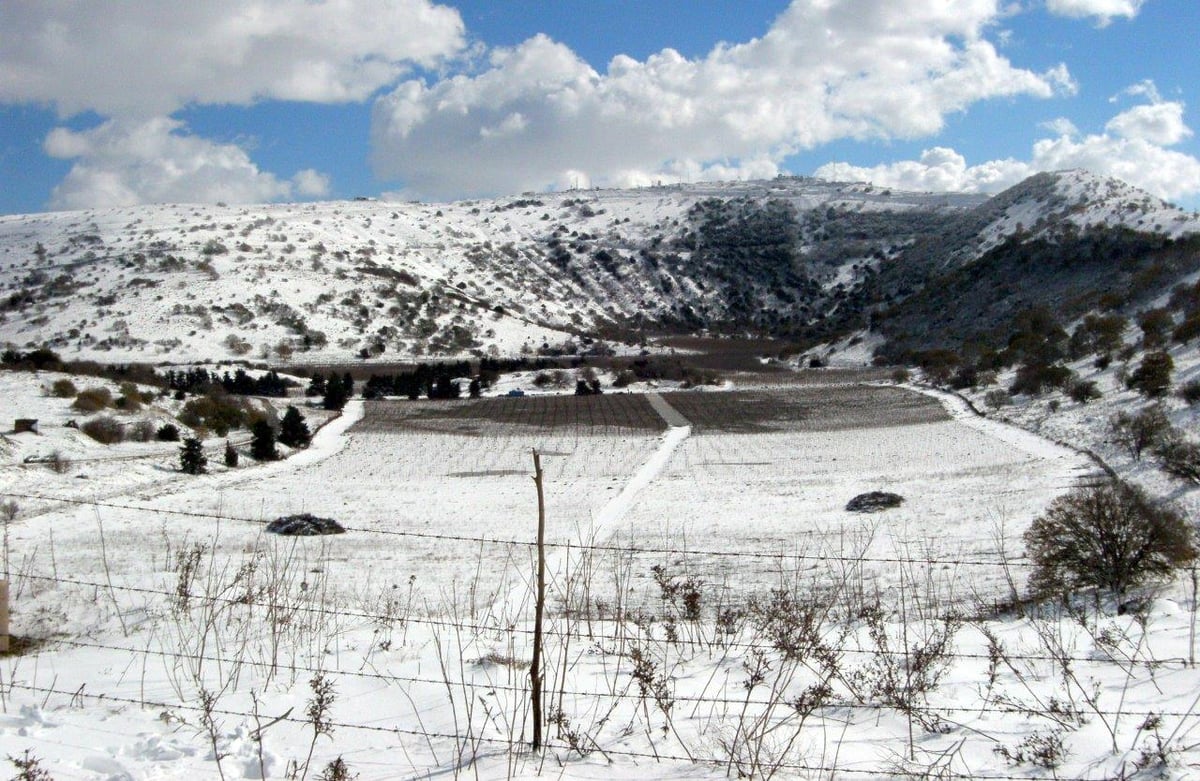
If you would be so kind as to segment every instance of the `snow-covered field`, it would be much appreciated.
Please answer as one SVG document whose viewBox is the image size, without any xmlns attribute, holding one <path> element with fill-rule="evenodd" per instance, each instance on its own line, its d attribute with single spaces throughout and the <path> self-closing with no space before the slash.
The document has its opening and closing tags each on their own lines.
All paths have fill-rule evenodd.
<svg viewBox="0 0 1200 781">
<path fill-rule="evenodd" d="M 61 427 L 66 402 L 39 394 L 48 377 L 5 372 L 2 390 L 42 423 L 42 433 L 5 436 L 1 499 L 19 505 L 4 540 L 18 653 L 0 659 L 0 755 L 36 757 L 55 779 L 333 777 L 336 759 L 361 778 L 645 778 L 1116 777 L 1187 777 L 1197 771 L 1200 675 L 1188 665 L 1194 595 L 1185 583 L 1162 590 L 1137 616 L 999 614 L 990 609 L 1024 586 L 1020 533 L 1047 503 L 1093 471 L 1093 463 L 1073 451 L 971 412 L 958 400 L 891 386 L 801 386 L 744 392 L 458 402 L 354 402 L 287 461 L 182 476 L 173 446 L 119 445 L 127 461 Z M 545 640 L 547 749 L 534 754 L 529 696 L 536 503 L 531 453 L 538 450 L 545 470 L 549 595 Z M 263 532 L 264 521 L 299 511 L 335 518 L 350 530 L 339 536 L 283 539 Z M 902 494 L 902 507 L 868 516 L 844 511 L 850 497 L 872 489 Z M 77 461 L 64 475 L 21 459 L 50 446 Z"/>
</svg>

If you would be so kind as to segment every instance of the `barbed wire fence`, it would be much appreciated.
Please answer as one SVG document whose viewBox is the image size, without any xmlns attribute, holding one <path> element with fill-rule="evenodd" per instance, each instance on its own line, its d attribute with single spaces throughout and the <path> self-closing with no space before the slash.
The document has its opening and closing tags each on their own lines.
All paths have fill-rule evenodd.
<svg viewBox="0 0 1200 781">
<path fill-rule="evenodd" d="M 547 677 L 559 706 L 546 748 L 559 753 L 687 763 L 730 769 L 737 757 L 704 756 L 695 751 L 635 751 L 624 744 L 601 745 L 602 734 L 584 735 L 570 725 L 562 703 L 588 702 L 597 713 L 665 698 L 664 717 L 671 706 L 711 707 L 743 714 L 757 707 L 786 721 L 797 709 L 792 698 L 809 690 L 794 686 L 811 679 L 830 658 L 857 657 L 866 665 L 883 658 L 908 675 L 917 665 L 918 643 L 907 642 L 908 622 L 924 627 L 963 622 L 966 609 L 974 609 L 981 625 L 995 608 L 976 598 L 940 603 L 918 618 L 904 619 L 905 643 L 889 646 L 887 640 L 844 629 L 849 617 L 817 612 L 821 631 L 804 636 L 800 648 L 791 647 L 770 629 L 766 597 L 744 596 L 710 605 L 710 613 L 686 603 L 687 565 L 678 574 L 644 578 L 653 598 L 625 609 L 585 615 L 573 601 L 570 575 L 554 582 L 558 609 L 544 635 L 557 654 Z M 107 596 L 117 611 L 171 613 L 237 611 L 262 617 L 308 616 L 311 622 L 343 621 L 407 632 L 410 627 L 456 636 L 458 652 L 477 644 L 527 650 L 533 633 L 525 604 L 465 615 L 390 609 L 377 611 L 330 604 L 317 588 L 273 591 L 199 578 L 166 587 L 127 584 L 108 576 L 102 580 L 18 570 L 3 573 L 6 579 L 36 591 L 67 589 Z M 498 680 L 484 664 L 471 669 L 479 675 L 420 675 L 376 669 L 345 669 L 298 658 L 247 654 L 235 659 L 219 642 L 213 649 L 108 643 L 78 637 L 44 638 L 45 645 L 202 666 L 231 665 L 287 674 L 294 680 L 318 675 L 374 682 L 389 687 L 433 687 L 450 690 L 463 701 L 503 693 L 511 707 L 529 697 L 530 684 L 507 659 Z M 826 694 L 811 711 L 822 718 L 854 719 L 854 712 L 876 718 L 889 712 L 925 725 L 949 724 L 969 732 L 979 720 L 1017 715 L 1030 719 L 1040 707 L 1048 709 L 1047 722 L 1061 726 L 1091 718 L 1109 722 L 1125 718 L 1200 723 L 1194 702 L 1189 709 L 1137 709 L 1087 700 L 1085 695 L 1063 713 L 1037 697 L 990 696 L 972 706 L 933 701 L 922 691 L 902 702 L 887 696 L 864 696 L 863 687 L 843 685 L 839 694 Z M 789 566 L 882 566 L 913 571 L 951 568 L 999 570 L 1028 569 L 1030 561 L 986 558 L 842 555 L 775 551 L 732 551 L 568 542 L 547 542 L 580 567 L 588 557 L 665 557 L 676 562 L 707 558 L 766 564 L 765 573 Z M 959 651 L 950 643 L 939 651 L 942 663 L 968 663 L 1018 678 L 1037 664 L 1065 670 L 1082 665 L 1115 668 L 1132 679 L 1188 666 L 1187 658 L 1156 658 L 1142 643 L 1108 639 L 1104 654 L 1075 652 L 1068 642 L 1035 649 L 1004 649 L 989 638 L 987 652 Z M 745 663 L 771 653 L 778 663 L 801 661 L 782 691 L 734 682 L 693 694 L 671 691 L 669 656 L 681 660 L 715 655 Z M 1028 775 L 982 774 L 937 759 L 930 767 L 914 768 L 915 756 L 865 768 L 861 762 L 805 763 L 795 753 L 773 760 L 768 769 L 816 776 L 1017 779 Z M 177 698 L 165 699 L 38 683 L 36 676 L 10 669 L 0 688 L 7 698 L 17 691 L 69 706 L 90 702 L 197 713 L 203 710 L 180 686 Z M 465 733 L 433 730 L 411 723 L 389 726 L 346 720 L 331 723 L 337 728 L 529 753 L 525 729 L 472 724 Z M 266 526 L 262 519 L 28 493 L 0 493 L 7 498 Z M 534 541 L 401 530 L 358 528 L 349 531 L 392 539 L 411 539 L 532 551 Z M 581 688 L 567 685 L 568 671 L 594 648 L 619 657 L 603 687 Z M 244 709 L 208 707 L 209 713 L 247 721 L 260 715 Z M 638 655 L 653 658 L 650 673 L 639 669 Z M 570 656 L 567 647 L 590 649 Z M 298 716 L 280 720 L 303 725 Z M 723 618 L 730 623 L 728 631 L 719 630 Z"/>
</svg>

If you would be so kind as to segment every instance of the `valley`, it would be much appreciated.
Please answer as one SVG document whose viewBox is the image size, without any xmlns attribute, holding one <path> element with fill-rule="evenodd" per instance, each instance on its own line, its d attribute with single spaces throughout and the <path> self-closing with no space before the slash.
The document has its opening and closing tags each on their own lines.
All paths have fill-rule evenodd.
<svg viewBox="0 0 1200 781">
<path fill-rule="evenodd" d="M 1133 485 L 1193 526 L 1200 500 L 1189 455 L 1200 426 L 1200 361 L 1191 324 L 1200 310 L 1197 217 L 1082 171 L 1037 176 L 995 198 L 890 191 L 808 179 L 532 195 L 450 204 L 355 202 L 254 207 L 160 206 L 0 218 L 0 390 L 10 417 L 34 429 L 0 435 L 0 494 L 14 651 L 0 658 L 0 745 L 41 757 L 55 778 L 686 778 L 1187 778 L 1197 764 L 1196 588 L 1191 553 L 1118 594 L 1093 584 L 1066 595 L 1041 591 L 1029 531 L 1064 501 L 1107 485 Z M 537 628 L 536 452 L 545 502 L 546 614 Z M 311 517 L 339 523 L 345 533 L 290 538 L 265 531 L 273 520 Z M 532 751 L 534 632 L 541 634 L 544 746 Z M 1159 421 L 1134 451 L 1119 416 Z M 281 442 L 287 419 L 303 421 L 304 439 Z"/>
</svg>

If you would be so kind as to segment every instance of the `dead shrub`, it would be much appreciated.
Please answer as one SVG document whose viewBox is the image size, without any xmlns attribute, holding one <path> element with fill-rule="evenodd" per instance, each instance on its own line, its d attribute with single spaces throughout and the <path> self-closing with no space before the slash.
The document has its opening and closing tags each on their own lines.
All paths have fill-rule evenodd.
<svg viewBox="0 0 1200 781">
<path fill-rule="evenodd" d="M 1157 459 L 1162 470 L 1175 477 L 1200 484 L 1200 445 L 1185 438 L 1176 430 L 1169 433 L 1154 449 L 1154 454 Z"/>
<path fill-rule="evenodd" d="M 50 470 L 56 474 L 66 474 L 70 469 L 72 465 L 71 461 L 56 450 L 52 452 L 45 462 Z"/>
<path fill-rule="evenodd" d="M 62 378 L 55 381 L 51 387 L 51 395 L 57 398 L 70 398 L 76 396 L 78 391 L 71 379 Z"/>
<path fill-rule="evenodd" d="M 112 406 L 112 395 L 108 388 L 102 387 L 94 387 L 80 391 L 72 405 L 74 409 L 85 413 L 96 412 Z"/>
<path fill-rule="evenodd" d="M 149 442 L 154 440 L 157 432 L 157 426 L 152 420 L 140 420 L 133 426 L 129 436 L 130 439 L 140 442 Z"/>
<path fill-rule="evenodd" d="M 81 427 L 81 431 L 96 441 L 105 444 L 116 444 L 124 441 L 125 437 L 124 426 L 114 418 L 107 416 L 103 416 L 85 422 Z"/>
</svg>

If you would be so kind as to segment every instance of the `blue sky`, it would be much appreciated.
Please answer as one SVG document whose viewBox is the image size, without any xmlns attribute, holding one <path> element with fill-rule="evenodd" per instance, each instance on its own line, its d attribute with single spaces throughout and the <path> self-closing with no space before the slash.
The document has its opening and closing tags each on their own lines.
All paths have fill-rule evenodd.
<svg viewBox="0 0 1200 781">
<path fill-rule="evenodd" d="M 1196 0 L 605 0 L 431 2 L 426 0 L 209 0 L 204 3 L 7 0 L 0 4 L 0 214 L 166 201 L 251 202 L 385 196 L 437 200 L 561 188 L 809 174 L 924 190 L 998 191 L 1039 170 L 1080 167 L 1123 178 L 1188 208 L 1200 208 L 1200 142 L 1196 138 L 1199 4 Z"/>
</svg>

